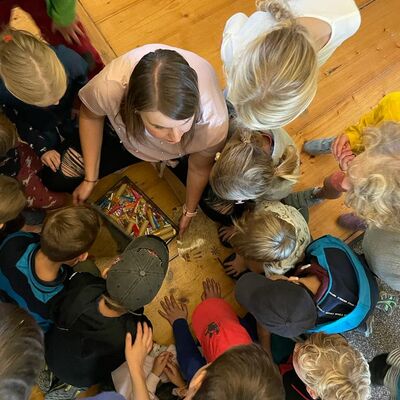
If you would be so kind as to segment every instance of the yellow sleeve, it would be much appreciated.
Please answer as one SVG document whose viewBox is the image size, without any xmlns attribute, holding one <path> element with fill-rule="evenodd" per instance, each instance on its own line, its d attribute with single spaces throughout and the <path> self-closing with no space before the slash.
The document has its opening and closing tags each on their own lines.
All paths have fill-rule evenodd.
<svg viewBox="0 0 400 400">
<path fill-rule="evenodd" d="M 393 121 L 400 122 L 400 92 L 392 92 L 384 97 L 378 104 L 376 107 L 362 117 L 357 124 L 351 126 L 346 129 L 345 132 L 349 139 L 351 148 L 354 153 L 358 154 L 364 150 L 363 141 L 363 132 L 366 127 L 371 126 L 375 126 L 384 121 Z"/>
</svg>

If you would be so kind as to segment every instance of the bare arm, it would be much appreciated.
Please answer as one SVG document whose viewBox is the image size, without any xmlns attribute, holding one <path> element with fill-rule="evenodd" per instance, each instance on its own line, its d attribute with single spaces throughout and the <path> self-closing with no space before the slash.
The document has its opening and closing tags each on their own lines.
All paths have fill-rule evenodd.
<svg viewBox="0 0 400 400">
<path fill-rule="evenodd" d="M 205 157 L 197 153 L 189 155 L 189 160 L 186 193 L 186 207 L 189 212 L 193 212 L 196 210 L 202 194 L 208 182 L 214 159 L 213 157 Z M 183 216 L 182 215 L 179 226 L 181 235 L 183 234 L 190 224 L 191 218 Z"/>
<path fill-rule="evenodd" d="M 81 204 L 89 197 L 98 179 L 98 174 L 100 162 L 100 156 L 103 136 L 104 120 L 104 116 L 99 116 L 91 112 L 83 103 L 81 106 L 79 122 L 80 138 L 82 150 L 82 154 L 84 159 L 85 179 L 74 191 L 73 196 L 74 204 Z"/>
</svg>

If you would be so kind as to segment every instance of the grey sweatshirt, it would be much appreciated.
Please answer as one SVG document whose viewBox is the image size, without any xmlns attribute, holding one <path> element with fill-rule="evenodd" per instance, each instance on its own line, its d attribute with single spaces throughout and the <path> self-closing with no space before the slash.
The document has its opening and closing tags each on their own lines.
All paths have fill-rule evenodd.
<svg viewBox="0 0 400 400">
<path fill-rule="evenodd" d="M 386 230 L 375 228 L 368 228 L 365 233 L 363 241 L 363 248 L 366 259 L 369 265 L 375 274 L 394 290 L 400 291 L 400 232 L 384 231 Z"/>
</svg>

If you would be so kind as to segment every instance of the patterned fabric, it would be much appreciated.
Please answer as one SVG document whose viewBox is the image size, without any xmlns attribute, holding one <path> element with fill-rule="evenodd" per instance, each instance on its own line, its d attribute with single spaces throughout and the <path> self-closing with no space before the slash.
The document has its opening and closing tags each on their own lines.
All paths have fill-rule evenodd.
<svg viewBox="0 0 400 400">
<path fill-rule="evenodd" d="M 295 227 L 297 241 L 296 246 L 292 254 L 287 259 L 274 262 L 264 263 L 264 270 L 267 277 L 272 274 L 283 274 L 294 267 L 299 262 L 304 258 L 304 253 L 306 248 L 311 241 L 311 235 L 307 224 L 300 212 L 293 207 L 285 205 L 280 202 L 266 201 L 262 203 L 266 211 L 272 212 L 278 215 L 278 217 Z"/>
<path fill-rule="evenodd" d="M 43 167 L 43 166 L 39 158 L 33 150 L 26 143 L 20 143 L 18 146 L 18 152 L 20 163 L 20 168 L 16 179 L 23 185 L 27 199 L 29 208 L 40 209 L 55 209 L 61 207 L 65 204 L 66 198 L 65 194 L 53 192 L 47 189 L 42 182 L 38 174 Z"/>
</svg>

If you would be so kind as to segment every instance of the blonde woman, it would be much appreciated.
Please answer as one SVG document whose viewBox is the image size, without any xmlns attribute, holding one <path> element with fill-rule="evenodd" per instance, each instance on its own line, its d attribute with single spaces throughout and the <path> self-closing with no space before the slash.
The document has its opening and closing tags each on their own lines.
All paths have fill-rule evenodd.
<svg viewBox="0 0 400 400">
<path fill-rule="evenodd" d="M 239 122 L 248 128 L 259 130 L 282 127 L 292 121 L 308 107 L 314 97 L 317 87 L 318 70 L 341 44 L 358 30 L 360 23 L 360 14 L 354 0 L 331 0 L 327 1 L 309 0 L 260 0 L 256 2 L 258 10 L 250 16 L 240 13 L 233 15 L 226 23 L 222 39 L 221 55 L 227 78 L 228 99 L 234 106 Z"/>
</svg>

